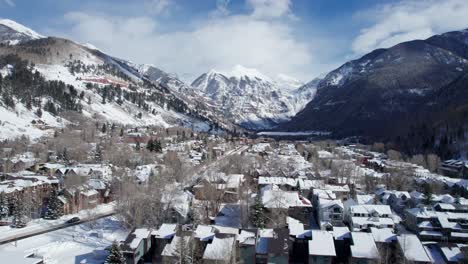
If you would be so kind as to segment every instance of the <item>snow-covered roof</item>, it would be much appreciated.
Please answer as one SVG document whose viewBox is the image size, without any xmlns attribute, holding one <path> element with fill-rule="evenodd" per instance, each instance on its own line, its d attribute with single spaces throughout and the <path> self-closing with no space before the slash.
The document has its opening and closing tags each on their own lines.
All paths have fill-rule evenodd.
<svg viewBox="0 0 468 264">
<path fill-rule="evenodd" d="M 177 224 L 171 224 L 163 223 L 159 229 L 155 231 L 151 232 L 157 237 L 155 238 L 169 239 L 173 237 L 176 234 Z"/>
<path fill-rule="evenodd" d="M 441 251 L 445 258 L 446 259 L 451 262 L 460 262 L 463 260 L 464 256 L 464 255 L 458 247 L 450 247 L 446 246 L 448 247 L 440 247 Z"/>
<path fill-rule="evenodd" d="M 318 199 L 320 208 L 324 208 L 339 207 L 342 209 L 344 208 L 343 202 L 340 200 L 334 200 L 322 199 Z"/>
<path fill-rule="evenodd" d="M 456 209 L 454 205 L 445 203 L 438 203 L 437 206 L 439 206 L 441 209 L 446 210 L 454 210 Z"/>
<path fill-rule="evenodd" d="M 368 225 L 375 226 L 383 227 L 394 226 L 394 222 L 392 218 L 388 217 L 376 217 L 378 218 L 372 217 L 352 217 L 352 221 L 353 225 L 368 226 Z"/>
<path fill-rule="evenodd" d="M 359 204 L 374 204 L 374 197 L 376 196 L 367 194 L 365 195 L 356 195 L 356 202 Z"/>
<path fill-rule="evenodd" d="M 351 232 L 352 242 L 353 240 L 353 245 L 351 245 L 351 254 L 353 258 L 374 259 L 379 259 L 380 256 L 372 234 L 368 233 L 358 232 Z"/>
<path fill-rule="evenodd" d="M 335 226 L 333 226 L 333 235 L 336 240 L 342 240 L 346 238 L 350 238 L 351 233 L 348 227 L 346 226 L 341 227 Z"/>
<path fill-rule="evenodd" d="M 221 260 L 228 261 L 232 256 L 234 250 L 234 246 L 236 238 L 233 236 L 215 236 L 212 242 L 207 245 L 203 255 L 203 259 L 208 260 Z"/>
<path fill-rule="evenodd" d="M 201 240 L 202 241 L 207 241 L 212 239 L 214 235 L 215 234 L 212 226 L 208 225 L 198 225 L 195 231 L 195 237 Z"/>
<path fill-rule="evenodd" d="M 304 230 L 304 224 L 303 224 L 298 220 L 291 217 L 287 217 L 287 222 L 289 230 L 289 234 L 295 237 L 299 238 L 303 238 L 307 236 L 310 236 L 310 230 Z"/>
<path fill-rule="evenodd" d="M 350 206 L 350 211 L 353 215 L 353 213 L 360 214 L 372 214 L 373 212 L 377 212 L 380 216 L 384 215 L 388 215 L 388 216 L 392 215 L 392 212 L 389 205 L 383 205 L 363 204 L 358 204 L 360 205 L 356 205 Z"/>
<path fill-rule="evenodd" d="M 336 253 L 334 244 L 333 235 L 330 233 L 326 231 L 320 230 L 312 230 L 312 239 L 308 243 L 309 255 L 322 256 L 336 256 Z"/>
<path fill-rule="evenodd" d="M 298 192 L 291 191 L 273 190 L 267 190 L 263 192 L 262 199 L 263 204 L 267 208 L 281 208 L 286 209 L 290 207 L 312 207 L 311 202 L 307 199 L 299 195 Z"/>
<path fill-rule="evenodd" d="M 87 185 L 91 187 L 96 190 L 103 190 L 107 188 L 107 187 L 106 183 L 102 180 L 98 179 L 90 179 L 87 181 Z"/>
<path fill-rule="evenodd" d="M 372 227 L 371 230 L 372 235 L 374 238 L 375 242 L 386 243 L 390 243 L 390 242 L 395 240 L 396 238 L 396 234 L 394 234 L 392 229 L 390 228 L 378 228 Z"/>
<path fill-rule="evenodd" d="M 417 236 L 412 234 L 403 234 L 399 236 L 398 235 L 397 239 L 406 259 L 410 261 L 421 262 L 430 262 L 430 259 L 425 250 L 421 242 Z"/>
<path fill-rule="evenodd" d="M 132 249 L 136 249 L 139 245 L 142 240 L 148 238 L 152 231 L 146 228 L 137 228 L 139 229 L 135 229 L 133 233 L 130 235 L 134 235 L 133 240 L 127 245 Z"/>
<path fill-rule="evenodd" d="M 237 239 L 238 240 L 240 244 L 247 245 L 255 245 L 256 241 L 256 234 L 253 232 L 245 230 L 241 230 L 241 231 Z"/>
<path fill-rule="evenodd" d="M 335 200 L 336 199 L 336 195 L 333 191 L 324 189 L 313 189 L 313 194 L 317 196 L 318 198 L 323 199 Z"/>
<path fill-rule="evenodd" d="M 261 185 L 273 184 L 276 185 L 288 185 L 294 187 L 296 187 L 298 183 L 298 179 L 297 178 L 279 177 L 264 177 L 262 176 L 258 178 L 258 184 Z"/>
<path fill-rule="evenodd" d="M 175 256 L 178 254 L 178 250 L 179 246 L 181 243 L 181 239 L 183 239 L 184 243 L 184 244 L 188 244 L 190 240 L 190 236 L 184 236 L 183 238 L 179 236 L 174 236 L 174 237 L 171 242 L 171 243 L 165 245 L 165 246 L 161 254 L 162 256 L 166 256 L 170 257 Z"/>
</svg>

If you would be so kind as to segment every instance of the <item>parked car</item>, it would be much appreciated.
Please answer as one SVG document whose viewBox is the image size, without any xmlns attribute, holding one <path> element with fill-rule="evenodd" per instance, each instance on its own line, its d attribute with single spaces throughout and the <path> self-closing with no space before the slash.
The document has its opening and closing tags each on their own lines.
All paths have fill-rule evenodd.
<svg viewBox="0 0 468 264">
<path fill-rule="evenodd" d="M 78 217 L 74 217 L 66 221 L 66 223 L 71 224 L 71 223 L 75 223 L 80 221 L 80 218 Z"/>
</svg>

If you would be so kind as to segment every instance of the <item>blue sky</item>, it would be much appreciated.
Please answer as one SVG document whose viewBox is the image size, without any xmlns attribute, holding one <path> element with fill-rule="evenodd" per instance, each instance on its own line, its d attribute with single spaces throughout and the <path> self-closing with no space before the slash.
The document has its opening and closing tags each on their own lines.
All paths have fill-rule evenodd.
<svg viewBox="0 0 468 264">
<path fill-rule="evenodd" d="M 468 0 L 417 0 L 361 0 L 357 1 L 345 0 L 135 0 L 131 1 L 115 0 L 43 0 L 39 1 L 23 0 L 0 0 L 0 17 L 14 20 L 42 34 L 65 37 L 81 43 L 90 43 L 109 54 L 140 63 L 151 63 L 188 81 L 211 69 L 226 71 L 238 64 L 256 69 L 274 78 L 279 74 L 285 74 L 307 82 L 318 75 L 330 71 L 348 60 L 356 58 L 376 48 L 388 47 L 403 41 L 426 38 L 434 34 L 468 27 Z"/>
</svg>

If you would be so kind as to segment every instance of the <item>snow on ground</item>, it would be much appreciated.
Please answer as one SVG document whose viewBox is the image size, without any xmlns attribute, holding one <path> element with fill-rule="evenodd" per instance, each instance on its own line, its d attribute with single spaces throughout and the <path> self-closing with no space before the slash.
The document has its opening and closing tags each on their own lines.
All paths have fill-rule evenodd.
<svg viewBox="0 0 468 264">
<path fill-rule="evenodd" d="M 32 253 L 37 257 L 43 257 L 45 264 L 103 263 L 108 254 L 105 249 L 112 244 L 113 241 L 119 241 L 124 240 L 128 232 L 115 217 L 106 217 L 96 221 L 91 224 L 87 223 L 66 228 L 40 235 L 28 238 L 0 246 L 0 251 L 7 252 L 23 256 Z"/>
<path fill-rule="evenodd" d="M 49 112 L 43 111 L 41 119 L 35 115 L 35 109 L 29 110 L 21 103 L 16 103 L 15 108 L 13 109 L 0 106 L 0 139 L 10 139 L 24 135 L 28 136 L 32 139 L 36 139 L 45 135 L 53 133 L 52 129 L 43 129 L 39 128 L 39 125 L 33 125 L 32 120 L 40 120 L 44 122 L 44 124 L 50 127 L 63 127 L 67 122 L 66 120 L 52 116 Z"/>
<path fill-rule="evenodd" d="M 98 214 L 104 214 L 113 213 L 115 204 L 113 202 L 108 204 L 103 204 L 99 205 L 94 209 L 87 210 L 83 210 L 76 214 L 65 215 L 60 218 L 56 220 L 36 219 L 28 223 L 26 227 L 22 228 L 13 228 L 9 226 L 0 226 L 0 240 L 5 239 L 12 237 L 16 235 L 20 235 L 26 233 L 40 231 L 44 230 L 53 226 L 62 224 L 73 217 L 77 216 L 83 219 L 87 218 L 92 217 Z"/>
<path fill-rule="evenodd" d="M 91 118 L 94 114 L 98 114 L 108 120 L 116 123 L 140 126 L 153 125 L 165 128 L 171 127 L 175 124 L 189 126 L 198 131 L 208 131 L 210 127 L 207 123 L 192 118 L 180 113 L 166 109 L 152 102 L 147 102 L 152 109 L 155 109 L 155 115 L 147 113 L 133 104 L 126 101 L 120 106 L 115 103 L 107 103 L 103 104 L 101 96 L 86 89 L 86 85 L 87 81 L 82 80 L 97 78 L 88 74 L 78 74 L 72 75 L 67 67 L 59 65 L 51 65 L 37 64 L 36 69 L 48 80 L 60 80 L 75 87 L 79 91 L 85 91 L 85 98 L 91 97 L 91 104 L 87 103 L 83 104 L 83 114 Z M 84 64 L 101 64 L 91 59 Z M 101 76 L 98 78 L 106 78 L 115 79 L 112 76 Z M 143 117 L 137 119 L 137 114 L 141 112 Z"/>
<path fill-rule="evenodd" d="M 31 29 L 24 26 L 16 22 L 9 19 L 0 19 L 0 24 L 4 25 L 18 32 L 31 37 L 32 39 L 36 39 L 45 38 L 45 37 L 39 34 Z"/>
</svg>

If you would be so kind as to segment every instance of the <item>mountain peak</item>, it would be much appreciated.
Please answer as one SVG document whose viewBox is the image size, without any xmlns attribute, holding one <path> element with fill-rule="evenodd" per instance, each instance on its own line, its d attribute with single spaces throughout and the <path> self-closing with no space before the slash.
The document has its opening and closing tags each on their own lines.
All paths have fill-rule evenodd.
<svg viewBox="0 0 468 264">
<path fill-rule="evenodd" d="M 241 79 L 247 77 L 251 79 L 260 79 L 268 82 L 272 82 L 272 79 L 262 73 L 256 69 L 252 68 L 248 68 L 241 65 L 236 65 L 231 69 L 227 71 L 220 71 L 213 69 L 206 73 L 207 76 L 212 76 L 221 75 L 227 78 L 232 78 Z"/>
<path fill-rule="evenodd" d="M 267 76 L 263 74 L 259 71 L 256 69 L 252 68 L 248 68 L 241 65 L 235 65 L 232 69 L 227 75 L 230 77 L 243 78 L 241 77 L 257 78 L 262 79 L 267 81 L 271 81 L 271 79 Z"/>
<path fill-rule="evenodd" d="M 28 36 L 34 39 L 44 38 L 44 37 L 33 30 L 27 27 L 12 20 L 8 19 L 0 19 L 0 25 L 6 26 L 7 27 L 17 32 Z"/>
</svg>

